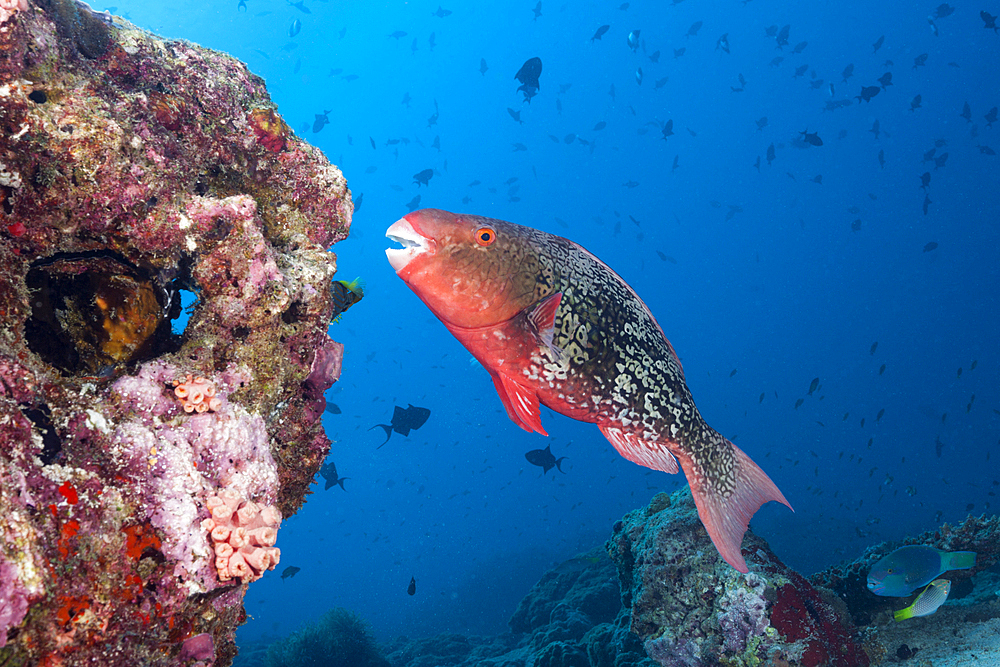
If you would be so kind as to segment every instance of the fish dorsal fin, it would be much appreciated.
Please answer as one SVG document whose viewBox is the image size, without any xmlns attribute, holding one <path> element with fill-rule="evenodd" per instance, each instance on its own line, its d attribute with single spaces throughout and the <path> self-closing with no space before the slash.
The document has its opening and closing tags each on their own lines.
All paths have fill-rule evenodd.
<svg viewBox="0 0 1000 667">
<path fill-rule="evenodd" d="M 520 384 L 501 372 L 496 372 L 491 374 L 499 396 L 511 420 L 523 429 L 529 432 L 536 432 L 542 435 L 548 435 L 541 425 L 539 399 L 535 391 Z"/>
<path fill-rule="evenodd" d="M 627 459 L 640 465 L 672 474 L 676 474 L 678 470 L 678 464 L 676 459 L 666 448 L 662 443 L 651 443 L 634 434 L 626 432 L 617 427 L 609 425 L 600 425 L 599 427 L 602 433 L 620 454 Z"/>
</svg>

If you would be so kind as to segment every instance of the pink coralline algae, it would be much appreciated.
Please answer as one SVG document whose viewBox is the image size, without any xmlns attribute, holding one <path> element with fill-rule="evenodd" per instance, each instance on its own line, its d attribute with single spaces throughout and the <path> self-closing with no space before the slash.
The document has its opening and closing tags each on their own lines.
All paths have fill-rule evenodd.
<svg viewBox="0 0 1000 667">
<path fill-rule="evenodd" d="M 76 0 L 25 3 L 0 0 L 6 20 L 0 29 L 0 396 L 0 665 L 190 666 L 200 660 L 224 667 L 236 656 L 235 628 L 247 618 L 242 602 L 251 583 L 278 560 L 275 536 L 279 518 L 292 516 L 301 507 L 330 446 L 321 421 L 323 393 L 338 379 L 344 348 L 328 338 L 336 260 L 330 247 L 348 235 L 354 205 L 341 171 L 286 127 L 259 77 L 225 54 L 154 36 L 117 17 L 95 13 Z M 220 548 L 229 559 L 219 568 Z"/>
<path fill-rule="evenodd" d="M 216 392 L 215 385 L 202 377 L 193 377 L 189 373 L 183 382 L 174 381 L 175 386 L 174 391 L 175 396 L 179 399 L 186 413 L 196 412 L 201 413 L 208 411 L 216 412 L 221 407 L 221 399 L 215 396 Z"/>
<path fill-rule="evenodd" d="M 222 489 L 218 494 L 209 496 L 206 503 L 211 515 L 201 523 L 202 528 L 209 532 L 213 543 L 218 573 L 220 580 L 240 579 L 244 584 L 259 579 L 266 570 L 274 569 L 280 558 L 280 550 L 274 547 L 281 518 L 277 509 L 272 506 L 264 506 L 242 499 L 239 494 L 230 489 Z"/>
</svg>

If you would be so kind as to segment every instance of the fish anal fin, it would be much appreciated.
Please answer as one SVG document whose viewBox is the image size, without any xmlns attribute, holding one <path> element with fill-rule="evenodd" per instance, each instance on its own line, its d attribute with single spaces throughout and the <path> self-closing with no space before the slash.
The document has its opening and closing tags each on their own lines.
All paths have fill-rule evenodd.
<svg viewBox="0 0 1000 667">
<path fill-rule="evenodd" d="M 501 372 L 495 372 L 491 374 L 499 396 L 511 420 L 523 429 L 529 432 L 534 432 L 548 436 L 541 424 L 539 399 L 535 391 L 520 384 Z"/>
<path fill-rule="evenodd" d="M 632 433 L 627 432 L 618 427 L 608 424 L 598 426 L 602 433 L 620 454 L 628 460 L 643 466 L 675 475 L 678 471 L 677 458 L 660 442 L 649 442 Z"/>
<path fill-rule="evenodd" d="M 733 489 L 729 496 L 718 492 L 689 457 L 681 455 L 680 462 L 688 479 L 693 497 L 701 520 L 710 538 L 724 560 L 742 573 L 750 571 L 741 553 L 741 543 L 751 518 L 764 503 L 775 500 L 793 509 L 781 492 L 763 471 L 743 452 L 727 440 L 723 441 L 732 448 L 735 459 L 731 474 L 735 477 L 726 485 Z"/>
</svg>

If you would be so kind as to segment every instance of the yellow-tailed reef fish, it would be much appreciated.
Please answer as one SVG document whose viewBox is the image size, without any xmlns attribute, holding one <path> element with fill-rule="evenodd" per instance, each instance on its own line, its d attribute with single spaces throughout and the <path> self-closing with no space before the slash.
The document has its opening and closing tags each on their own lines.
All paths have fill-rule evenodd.
<svg viewBox="0 0 1000 667">
<path fill-rule="evenodd" d="M 881 559 L 872 566 L 867 579 L 867 588 L 876 595 L 895 597 L 906 597 L 916 590 L 928 584 L 946 571 L 971 568 L 975 565 L 976 555 L 974 551 L 946 552 L 936 548 L 924 545 L 910 545 L 899 548 Z"/>
<path fill-rule="evenodd" d="M 686 384 L 679 358 L 647 307 L 618 275 L 588 251 L 567 239 L 504 221 L 425 208 L 409 214 L 389 227 L 386 236 L 404 247 L 386 250 L 389 262 L 400 277 L 489 372 L 509 417 L 526 431 L 546 434 L 540 422 L 540 404 L 574 419 L 595 424 L 622 456 L 640 465 L 674 474 L 684 468 L 701 520 L 722 557 L 740 572 L 749 571 L 739 548 L 750 519 L 763 503 L 773 500 L 791 506 L 769 478 L 747 455 L 703 421 Z"/>
<path fill-rule="evenodd" d="M 342 280 L 334 281 L 331 287 L 333 304 L 334 306 L 331 316 L 331 322 L 337 321 L 341 315 L 353 305 L 361 300 L 364 296 L 364 284 L 360 277 L 349 282 Z"/>
<path fill-rule="evenodd" d="M 911 618 L 933 615 L 946 600 L 950 592 L 951 581 L 943 579 L 936 579 L 929 584 L 917 597 L 912 604 L 901 610 L 894 612 L 894 618 L 897 622 Z"/>
</svg>

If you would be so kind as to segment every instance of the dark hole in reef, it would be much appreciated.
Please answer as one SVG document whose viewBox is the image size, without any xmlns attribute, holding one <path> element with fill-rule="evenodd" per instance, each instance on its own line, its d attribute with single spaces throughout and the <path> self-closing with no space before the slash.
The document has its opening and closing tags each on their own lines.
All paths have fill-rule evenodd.
<svg viewBox="0 0 1000 667">
<path fill-rule="evenodd" d="M 291 306 L 282 313 L 281 318 L 285 324 L 293 324 L 299 321 L 303 316 L 307 314 L 304 305 L 299 301 L 295 301 Z"/>
<path fill-rule="evenodd" d="M 25 325 L 26 340 L 30 349 L 47 363 L 70 375 L 110 377 L 120 365 L 137 363 L 168 351 L 178 343 L 171 339 L 170 316 L 172 309 L 171 286 L 159 287 L 149 273 L 114 253 L 103 251 L 83 253 L 63 253 L 35 261 L 25 277 L 33 310 Z"/>
<path fill-rule="evenodd" d="M 51 412 L 47 405 L 43 404 L 37 407 L 25 406 L 20 407 L 23 415 L 33 423 L 34 427 L 42 437 L 43 449 L 39 457 L 44 465 L 49 465 L 56 461 L 61 451 L 61 440 L 51 420 Z"/>
<path fill-rule="evenodd" d="M 39 104 L 43 104 L 47 102 L 47 93 L 43 90 L 35 90 L 28 94 L 28 98 L 32 101 Z"/>
<path fill-rule="evenodd" d="M 245 340 L 250 332 L 250 328 L 243 326 L 239 326 L 234 328 L 232 332 L 234 337 L 239 340 Z"/>
<path fill-rule="evenodd" d="M 209 189 L 207 184 L 200 180 L 195 183 L 194 189 L 196 194 L 200 196 L 207 194 Z"/>
<path fill-rule="evenodd" d="M 14 191 L 10 186 L 0 186 L 0 203 L 5 214 L 10 215 L 13 213 L 13 207 L 10 201 L 12 195 Z"/>
</svg>

